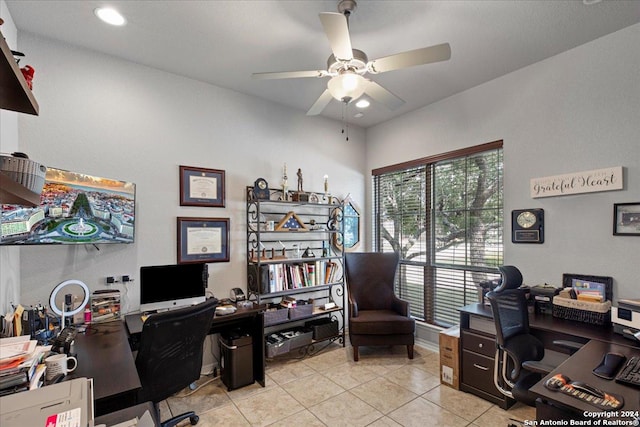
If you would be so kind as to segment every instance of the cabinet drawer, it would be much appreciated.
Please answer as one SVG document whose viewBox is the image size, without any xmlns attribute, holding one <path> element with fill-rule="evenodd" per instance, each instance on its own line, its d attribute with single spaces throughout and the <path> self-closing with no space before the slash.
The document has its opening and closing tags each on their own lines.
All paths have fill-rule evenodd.
<svg viewBox="0 0 640 427">
<path fill-rule="evenodd" d="M 494 338 L 490 338 L 464 331 L 463 330 L 462 335 L 462 346 L 464 350 L 475 352 L 493 358 L 495 354 L 496 348 L 496 343 Z"/>
<path fill-rule="evenodd" d="M 501 393 L 495 386 L 493 381 L 494 367 L 494 359 L 479 354 L 464 350 L 462 364 L 462 381 L 463 383 L 498 397 L 502 397 Z"/>
</svg>

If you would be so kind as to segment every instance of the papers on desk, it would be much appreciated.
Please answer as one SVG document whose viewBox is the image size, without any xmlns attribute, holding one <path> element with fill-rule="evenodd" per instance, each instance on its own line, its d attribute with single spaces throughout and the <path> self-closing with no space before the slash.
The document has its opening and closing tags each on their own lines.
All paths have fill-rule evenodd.
<svg viewBox="0 0 640 427">
<path fill-rule="evenodd" d="M 30 340 L 30 336 L 26 335 L 0 339 L 0 369 L 6 364 L 16 359 L 24 357 L 34 352 L 37 344 L 37 340 Z"/>
<path fill-rule="evenodd" d="M 114 425 L 107 426 L 103 424 L 97 425 L 94 427 L 155 427 L 152 416 L 147 409 L 141 418 L 136 417 L 130 420 L 125 421 L 121 423 Z"/>
</svg>

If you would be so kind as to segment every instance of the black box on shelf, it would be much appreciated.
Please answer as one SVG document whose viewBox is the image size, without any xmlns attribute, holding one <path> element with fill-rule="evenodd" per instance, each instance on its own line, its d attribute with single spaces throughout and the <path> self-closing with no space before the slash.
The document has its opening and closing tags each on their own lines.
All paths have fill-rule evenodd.
<svg viewBox="0 0 640 427">
<path fill-rule="evenodd" d="M 305 322 L 305 327 L 312 329 L 313 340 L 321 340 L 332 337 L 338 335 L 339 327 L 338 321 L 329 319 L 331 318 L 322 318 L 313 320 Z"/>
</svg>

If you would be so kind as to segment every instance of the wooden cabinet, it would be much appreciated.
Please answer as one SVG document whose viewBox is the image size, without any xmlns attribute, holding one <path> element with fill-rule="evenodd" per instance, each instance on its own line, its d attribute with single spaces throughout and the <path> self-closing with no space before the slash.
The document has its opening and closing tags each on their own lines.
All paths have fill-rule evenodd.
<svg viewBox="0 0 640 427">
<path fill-rule="evenodd" d="M 461 335 L 461 369 L 460 389 L 478 396 L 499 406 L 505 410 L 514 404 L 515 400 L 505 396 L 498 390 L 494 384 L 495 354 L 496 350 L 495 333 L 495 327 L 490 307 L 477 304 L 472 304 L 461 309 L 460 319 Z"/>
<path fill-rule="evenodd" d="M 318 341 L 337 340 L 345 346 L 344 309 L 345 305 L 344 264 L 344 255 L 336 243 L 343 241 L 343 205 L 333 198 L 313 198 L 314 202 L 300 201 L 291 201 L 291 195 L 284 196 L 281 190 L 270 190 L 270 199 L 255 199 L 252 188 L 247 188 L 247 258 L 248 295 L 260 304 L 271 304 L 274 310 L 265 312 L 265 333 L 269 347 L 269 335 L 305 326 L 311 320 L 326 319 L 326 328 L 320 320 L 313 330 L 331 333 L 319 333 L 313 338 L 292 341 L 300 353 L 312 354 Z M 285 299 L 294 299 L 298 301 L 297 307 L 283 311 L 274 309 Z M 332 308 L 325 308 L 325 304 L 334 304 Z"/>
<path fill-rule="evenodd" d="M 32 92 L 29 88 L 16 62 L 6 41 L 0 31 L 0 109 L 10 110 L 28 114 L 39 115 L 39 106 Z"/>
</svg>

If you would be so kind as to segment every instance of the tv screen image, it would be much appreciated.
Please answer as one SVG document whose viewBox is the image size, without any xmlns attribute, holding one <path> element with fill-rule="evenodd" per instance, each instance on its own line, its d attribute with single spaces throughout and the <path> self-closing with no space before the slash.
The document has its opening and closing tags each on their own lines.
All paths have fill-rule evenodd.
<svg viewBox="0 0 640 427">
<path fill-rule="evenodd" d="M 133 243 L 135 234 L 135 183 L 94 176 L 48 167 L 40 200 L 40 206 L 32 207 L 13 205 L 2 205 L 0 215 L 0 245 L 22 244 L 28 245 L 49 244 L 91 244 L 114 243 Z"/>
</svg>

